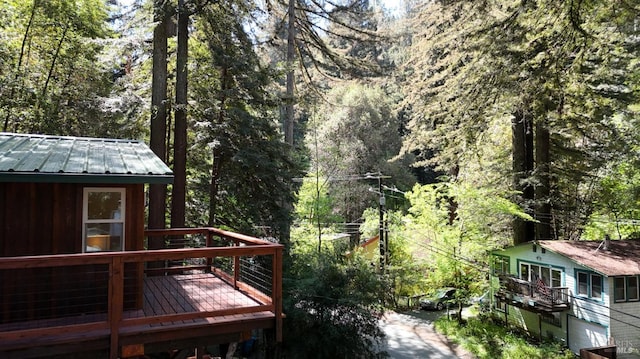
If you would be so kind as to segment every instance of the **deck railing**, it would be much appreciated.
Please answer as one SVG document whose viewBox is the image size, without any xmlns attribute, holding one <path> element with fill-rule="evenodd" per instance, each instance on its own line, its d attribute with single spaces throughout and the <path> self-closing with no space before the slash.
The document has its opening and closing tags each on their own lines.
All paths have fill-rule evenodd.
<svg viewBox="0 0 640 359">
<path fill-rule="evenodd" d="M 534 303 L 551 308 L 560 307 L 565 307 L 569 305 L 570 301 L 569 295 L 567 287 L 549 287 L 539 282 L 531 282 L 512 276 L 500 276 L 500 286 L 499 295 L 521 301 L 524 300 L 531 301 Z"/>
<path fill-rule="evenodd" d="M 121 345 L 120 336 L 124 333 L 143 330 L 171 323 L 201 322 L 227 316 L 270 312 L 275 316 L 273 325 L 278 342 L 282 340 L 282 246 L 252 237 L 213 228 L 148 230 L 146 236 L 166 236 L 170 242 L 189 241 L 202 242 L 203 248 L 189 248 L 14 257 L 0 257 L 0 310 L 0 346 L 5 348 L 16 347 L 28 342 L 30 338 L 52 337 L 60 334 L 105 333 L 110 341 L 109 347 L 112 359 L 117 356 Z"/>
</svg>

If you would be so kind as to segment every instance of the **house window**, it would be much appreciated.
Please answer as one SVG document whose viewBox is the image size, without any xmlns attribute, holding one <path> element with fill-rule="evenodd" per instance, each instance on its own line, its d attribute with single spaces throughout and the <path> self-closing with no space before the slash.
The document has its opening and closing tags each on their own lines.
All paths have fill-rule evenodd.
<svg viewBox="0 0 640 359">
<path fill-rule="evenodd" d="M 626 301 L 626 282 L 625 277 L 617 277 L 615 278 L 614 279 L 614 299 L 617 303 L 618 302 Z"/>
<path fill-rule="evenodd" d="M 551 273 L 551 287 L 561 287 L 562 285 L 562 278 L 561 271 L 557 270 L 552 270 Z"/>
<path fill-rule="evenodd" d="M 553 287 L 560 287 L 562 284 L 562 271 L 558 269 L 549 267 L 543 266 L 527 263 L 520 263 L 520 279 L 522 279 L 530 282 L 534 282 L 541 279 L 546 286 Z"/>
<path fill-rule="evenodd" d="M 636 301 L 640 299 L 638 277 L 636 276 L 630 276 L 632 277 L 627 277 L 627 299 L 630 301 Z"/>
<path fill-rule="evenodd" d="M 639 295 L 638 276 L 633 276 L 623 277 L 614 277 L 614 301 L 617 302 L 634 301 L 638 301 L 640 297 Z"/>
<path fill-rule="evenodd" d="M 124 249 L 125 207 L 125 188 L 85 188 L 83 194 L 83 252 L 110 251 L 120 251 Z"/>
<path fill-rule="evenodd" d="M 494 303 L 494 309 L 501 312 L 507 312 L 508 308 L 507 307 L 507 303 L 500 300 L 495 300 Z"/>
<path fill-rule="evenodd" d="M 577 278 L 578 282 L 578 294 L 583 296 L 587 296 L 588 294 L 588 280 L 589 278 L 587 273 L 582 272 L 578 272 Z"/>
<path fill-rule="evenodd" d="M 597 274 L 591 274 L 591 290 L 590 297 L 592 298 L 601 299 L 602 295 L 602 276 Z"/>
<path fill-rule="evenodd" d="M 509 257 L 499 256 L 495 255 L 493 258 L 493 274 L 496 275 L 504 274 L 508 274 L 510 269 L 510 259 Z"/>
<path fill-rule="evenodd" d="M 599 274 L 577 271 L 577 291 L 578 295 L 587 297 L 595 299 L 602 299 L 603 289 L 603 277 Z"/>
<path fill-rule="evenodd" d="M 561 317 L 561 313 L 559 312 L 554 312 L 550 313 L 542 313 L 541 318 L 543 322 L 551 324 L 558 327 L 562 327 Z"/>
</svg>

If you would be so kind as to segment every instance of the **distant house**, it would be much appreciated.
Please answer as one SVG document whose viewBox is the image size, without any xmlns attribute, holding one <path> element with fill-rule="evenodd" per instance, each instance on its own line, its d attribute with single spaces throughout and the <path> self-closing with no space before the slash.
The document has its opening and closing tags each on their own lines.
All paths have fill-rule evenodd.
<svg viewBox="0 0 640 359">
<path fill-rule="evenodd" d="M 578 353 L 580 349 L 604 346 L 611 344 L 617 345 L 618 358 L 637 358 L 640 348 L 640 240 L 612 241 L 551 241 L 547 240 L 526 243 L 493 252 L 492 274 L 494 283 L 500 283 L 494 295 L 493 313 L 506 319 L 512 324 L 519 325 L 532 334 L 563 341 L 573 352 Z"/>
<path fill-rule="evenodd" d="M 34 358 L 43 356 L 124 358 L 169 351 L 197 352 L 203 358 L 205 346 L 242 341 L 252 337 L 252 331 L 264 329 L 274 330 L 276 341 L 281 341 L 282 315 L 282 246 L 255 238 L 214 228 L 145 229 L 146 184 L 169 184 L 174 177 L 171 171 L 143 142 L 127 140 L 0 133 L 0 358 Z M 145 250 L 150 237 L 160 237 L 163 243 L 198 243 L 171 249 Z"/>
<path fill-rule="evenodd" d="M 364 257 L 372 262 L 379 261 L 380 255 L 379 235 L 370 238 L 365 241 L 358 246 L 362 250 Z"/>
</svg>

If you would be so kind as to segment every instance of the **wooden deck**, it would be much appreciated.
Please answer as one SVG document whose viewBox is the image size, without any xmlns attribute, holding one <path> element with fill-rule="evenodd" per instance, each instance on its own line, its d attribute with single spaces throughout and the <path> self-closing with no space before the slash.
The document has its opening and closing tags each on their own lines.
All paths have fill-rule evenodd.
<svg viewBox="0 0 640 359">
<path fill-rule="evenodd" d="M 531 282 L 526 281 L 512 276 L 502 276 L 500 279 L 500 288 L 496 294 L 496 298 L 501 301 L 515 306 L 524 308 L 531 311 L 545 313 L 565 311 L 570 307 L 569 295 L 567 287 L 548 287 Z"/>
<path fill-rule="evenodd" d="M 183 348 L 192 348 L 221 343 L 246 340 L 254 329 L 273 329 L 277 339 L 281 338 L 281 247 L 258 246 L 253 248 L 249 246 L 214 248 L 128 252 L 83 255 L 49 256 L 47 265 L 60 266 L 83 262 L 109 263 L 110 270 L 108 308 L 107 312 L 23 321 L 16 321 L 0 324 L 0 358 L 33 358 L 45 355 L 58 355 L 63 356 L 85 352 L 102 353 L 100 357 L 111 358 Z M 148 275 L 141 278 L 140 306 L 134 310 L 125 308 L 124 263 L 141 263 L 159 260 L 184 258 L 188 256 L 202 258 L 226 257 L 234 260 L 233 271 L 229 274 L 213 267 L 175 271 L 169 275 Z M 263 293 L 240 280 L 237 262 L 242 256 L 272 255 L 274 274 L 272 293 Z M 36 262 L 34 257 L 25 258 L 15 257 L 9 259 L 0 257 L 0 270 L 11 268 L 30 268 L 29 263 L 46 268 L 44 262 Z"/>
</svg>

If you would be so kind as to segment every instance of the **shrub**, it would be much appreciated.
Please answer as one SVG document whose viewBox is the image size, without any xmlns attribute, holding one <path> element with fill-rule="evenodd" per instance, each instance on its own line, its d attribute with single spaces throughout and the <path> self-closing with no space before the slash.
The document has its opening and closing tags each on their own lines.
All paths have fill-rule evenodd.
<svg viewBox="0 0 640 359">
<path fill-rule="evenodd" d="M 444 334 L 451 340 L 460 345 L 479 359 L 495 359 L 499 358 L 510 359 L 574 359 L 575 355 L 569 350 L 554 342 L 537 343 L 529 337 L 521 333 L 509 329 L 490 321 L 471 318 L 465 323 L 461 324 L 443 317 L 435 323 L 436 330 Z"/>
</svg>

